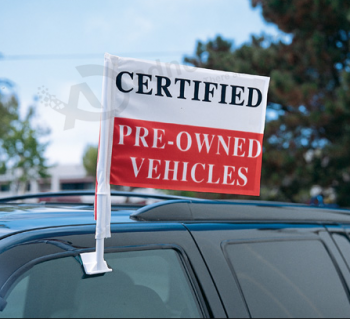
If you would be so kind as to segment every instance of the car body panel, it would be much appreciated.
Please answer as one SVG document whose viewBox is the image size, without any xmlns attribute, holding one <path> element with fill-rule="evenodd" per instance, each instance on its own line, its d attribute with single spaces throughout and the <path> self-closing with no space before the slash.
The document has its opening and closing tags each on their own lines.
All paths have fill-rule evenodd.
<svg viewBox="0 0 350 319">
<path fill-rule="evenodd" d="M 122 251 L 156 249 L 176 249 L 182 257 L 198 299 L 203 309 L 204 316 L 220 317 L 247 318 L 251 316 L 243 293 L 225 254 L 225 245 L 229 243 L 264 242 L 279 240 L 320 240 L 329 253 L 349 295 L 350 281 L 350 255 L 347 264 L 345 256 L 348 252 L 336 243 L 332 234 L 344 235 L 349 241 L 350 225 L 350 212 L 345 210 L 330 210 L 294 205 L 245 203 L 199 202 L 182 200 L 151 205 L 144 208 L 130 207 L 123 207 L 113 210 L 111 222 L 112 237 L 105 240 L 106 253 Z M 81 253 L 95 251 L 95 224 L 92 206 L 84 205 L 80 206 L 50 205 L 0 204 L 0 307 L 1 298 L 5 298 L 16 278 L 24 271 L 43 260 L 59 258 L 63 256 L 74 256 L 78 258 Z"/>
</svg>

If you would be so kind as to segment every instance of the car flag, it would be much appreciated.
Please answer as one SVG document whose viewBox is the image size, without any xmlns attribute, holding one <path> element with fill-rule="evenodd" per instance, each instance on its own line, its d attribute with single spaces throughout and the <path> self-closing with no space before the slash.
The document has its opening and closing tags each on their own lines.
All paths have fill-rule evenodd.
<svg viewBox="0 0 350 319">
<path fill-rule="evenodd" d="M 233 73 L 195 68 L 184 65 L 142 61 L 134 59 L 122 58 L 106 54 L 103 90 L 103 106 L 97 174 L 97 217 L 102 219 L 97 231 L 97 238 L 110 237 L 110 184 L 137 187 L 203 192 L 224 193 L 256 196 L 260 195 L 260 185 L 264 132 L 269 78 L 260 76 Z"/>
</svg>

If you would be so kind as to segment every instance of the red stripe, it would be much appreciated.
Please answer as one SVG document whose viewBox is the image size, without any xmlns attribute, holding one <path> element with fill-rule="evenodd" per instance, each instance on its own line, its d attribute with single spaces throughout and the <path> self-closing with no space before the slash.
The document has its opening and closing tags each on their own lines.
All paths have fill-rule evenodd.
<svg viewBox="0 0 350 319">
<path fill-rule="evenodd" d="M 111 172 L 111 184 L 135 187 L 153 188 L 177 190 L 234 194 L 258 196 L 260 192 L 260 179 L 261 175 L 263 134 L 250 133 L 209 128 L 153 122 L 129 119 L 115 118 Z"/>
</svg>

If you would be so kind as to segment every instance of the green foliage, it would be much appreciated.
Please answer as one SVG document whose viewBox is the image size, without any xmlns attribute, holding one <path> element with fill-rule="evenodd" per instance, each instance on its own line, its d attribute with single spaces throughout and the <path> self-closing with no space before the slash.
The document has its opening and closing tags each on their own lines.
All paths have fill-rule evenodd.
<svg viewBox="0 0 350 319">
<path fill-rule="evenodd" d="M 19 173 L 17 183 L 26 182 L 33 178 L 43 178 L 48 177 L 46 161 L 44 154 L 48 143 L 41 143 L 39 140 L 50 132 L 39 127 L 33 127 L 33 121 L 35 117 L 34 107 L 31 107 L 24 119 L 20 118 L 18 100 L 14 92 L 4 95 L 0 95 L 0 174 L 3 174 L 10 169 Z M 9 90 L 12 89 L 12 84 L 6 83 Z"/>
<path fill-rule="evenodd" d="M 85 150 L 84 152 L 83 159 L 83 164 L 86 171 L 89 176 L 96 177 L 97 162 L 98 156 L 98 147 L 90 145 L 88 145 Z"/>
<path fill-rule="evenodd" d="M 271 76 L 271 82 L 268 101 L 269 115 L 265 135 L 262 181 L 262 197 L 266 199 L 304 202 L 308 200 L 311 187 L 318 184 L 325 189 L 330 188 L 337 189 L 338 203 L 344 206 L 350 206 L 350 49 L 350 2 L 329 0 L 252 0 L 252 5 L 261 7 L 263 16 L 267 22 L 273 23 L 290 37 L 290 42 L 277 41 L 267 36 L 253 36 L 250 42 L 237 49 L 233 47 L 232 42 L 219 37 L 207 43 L 198 42 L 196 56 L 184 59 L 188 63 L 202 67 L 235 72 Z"/>
</svg>

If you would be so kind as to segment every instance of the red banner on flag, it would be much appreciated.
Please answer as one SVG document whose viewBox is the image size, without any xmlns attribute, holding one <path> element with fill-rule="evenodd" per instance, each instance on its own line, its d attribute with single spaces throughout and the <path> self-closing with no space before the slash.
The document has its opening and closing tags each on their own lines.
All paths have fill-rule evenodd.
<svg viewBox="0 0 350 319">
<path fill-rule="evenodd" d="M 260 191 L 259 183 L 261 172 L 263 134 L 233 131 L 184 125 L 171 124 L 120 118 L 115 118 L 114 123 L 113 148 L 111 166 L 111 184 L 135 187 L 153 187 L 165 189 L 225 193 L 230 194 L 259 195 Z"/>
</svg>

